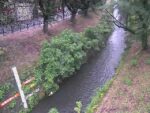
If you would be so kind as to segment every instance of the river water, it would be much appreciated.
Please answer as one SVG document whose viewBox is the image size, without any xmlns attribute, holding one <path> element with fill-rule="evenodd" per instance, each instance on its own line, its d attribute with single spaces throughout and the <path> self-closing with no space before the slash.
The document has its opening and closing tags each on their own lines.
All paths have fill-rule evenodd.
<svg viewBox="0 0 150 113">
<path fill-rule="evenodd" d="M 105 48 L 100 52 L 89 60 L 88 63 L 84 64 L 78 72 L 72 77 L 66 80 L 61 84 L 60 88 L 61 89 L 52 96 L 44 98 L 35 108 L 32 113 L 48 113 L 49 109 L 53 107 L 56 107 L 59 111 L 61 113 L 75 113 L 73 110 L 75 106 L 75 102 L 81 100 L 83 105 L 83 109 L 85 109 L 85 108 L 90 101 L 91 100 L 91 96 L 93 95 L 97 88 L 101 87 L 109 80 L 113 77 L 115 73 L 115 69 L 116 69 L 118 65 L 125 48 L 125 36 L 126 38 L 125 31 L 122 29 L 115 26 L 114 25 L 114 30 L 109 38 L 109 39 Z M 121 19 L 121 17 L 118 9 L 115 9 L 113 14 L 117 19 Z"/>
</svg>

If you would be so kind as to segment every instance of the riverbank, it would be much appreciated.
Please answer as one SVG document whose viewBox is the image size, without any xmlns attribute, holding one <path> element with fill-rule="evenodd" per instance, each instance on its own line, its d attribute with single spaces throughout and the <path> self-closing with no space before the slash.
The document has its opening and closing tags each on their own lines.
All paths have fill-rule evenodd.
<svg viewBox="0 0 150 113">
<path fill-rule="evenodd" d="M 123 113 L 127 112 L 132 113 L 149 113 L 150 111 L 150 81 L 149 83 L 150 77 L 150 49 L 146 51 L 141 51 L 140 43 L 136 41 L 133 41 L 131 46 L 124 56 L 124 57 L 122 60 L 121 65 L 119 69 L 116 73 L 115 79 L 113 80 L 113 84 L 111 85 L 109 90 L 105 97 L 104 97 L 102 101 L 99 105 L 96 112 L 94 113 L 118 113 L 123 112 Z"/>
</svg>

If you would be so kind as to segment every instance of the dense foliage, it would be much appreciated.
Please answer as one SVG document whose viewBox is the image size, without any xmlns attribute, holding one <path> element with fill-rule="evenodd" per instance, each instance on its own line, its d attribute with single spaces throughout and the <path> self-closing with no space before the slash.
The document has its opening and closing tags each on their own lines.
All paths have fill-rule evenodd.
<svg viewBox="0 0 150 113">
<path fill-rule="evenodd" d="M 9 89 L 10 89 L 11 85 L 6 83 L 7 84 L 1 85 L 0 86 L 0 101 L 2 101 L 2 100 L 5 96 Z"/>
<path fill-rule="evenodd" d="M 76 113 L 81 113 L 82 103 L 81 101 L 77 101 L 76 104 L 76 108 L 75 106 L 74 111 L 78 112 Z"/>
<path fill-rule="evenodd" d="M 150 28 L 149 23 L 150 25 L 150 1 L 148 0 L 119 0 L 118 4 L 121 9 L 121 11 L 125 14 L 127 27 L 123 27 L 123 28 L 127 28 L 132 29 L 132 33 L 141 40 L 143 49 L 147 49 L 148 47 L 148 39 Z"/>
<path fill-rule="evenodd" d="M 50 93 L 56 91 L 59 87 L 58 82 L 59 84 L 59 81 L 71 76 L 75 71 L 80 69 L 81 65 L 86 62 L 86 59 L 89 51 L 94 50 L 101 50 L 102 47 L 104 47 L 108 34 L 111 30 L 111 25 L 107 22 L 103 22 L 96 27 L 94 28 L 89 28 L 83 33 L 74 33 L 73 31 L 67 30 L 66 30 L 59 35 L 53 38 L 52 38 L 51 42 L 44 42 L 41 52 L 41 55 L 39 64 L 35 72 L 36 72 L 36 78 L 39 83 L 41 83 L 47 93 Z"/>
<path fill-rule="evenodd" d="M 52 108 L 48 113 L 59 113 L 57 109 L 56 108 Z"/>
</svg>

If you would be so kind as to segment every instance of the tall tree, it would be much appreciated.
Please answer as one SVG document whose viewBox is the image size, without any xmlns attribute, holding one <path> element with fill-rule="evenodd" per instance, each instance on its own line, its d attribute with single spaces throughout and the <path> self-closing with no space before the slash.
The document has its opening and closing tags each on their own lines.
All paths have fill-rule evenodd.
<svg viewBox="0 0 150 113">
<path fill-rule="evenodd" d="M 91 0 L 80 0 L 81 4 L 81 7 L 80 7 L 84 14 L 84 16 L 87 16 L 88 12 L 88 10 L 91 4 Z"/>
<path fill-rule="evenodd" d="M 74 24 L 75 21 L 75 18 L 77 13 L 80 6 L 80 0 L 63 0 L 63 2 L 67 8 L 68 8 L 71 13 L 71 20 Z"/>
<path fill-rule="evenodd" d="M 53 16 L 57 13 L 56 9 L 57 11 L 57 6 L 58 0 L 39 0 L 39 3 L 40 9 L 43 15 L 44 22 L 43 29 L 44 33 L 48 33 L 48 22 L 50 17 L 55 17 Z"/>
</svg>

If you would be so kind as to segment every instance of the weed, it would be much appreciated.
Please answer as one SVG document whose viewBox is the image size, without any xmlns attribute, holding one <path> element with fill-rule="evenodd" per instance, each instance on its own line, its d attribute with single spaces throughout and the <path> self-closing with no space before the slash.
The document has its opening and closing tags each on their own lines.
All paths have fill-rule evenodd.
<svg viewBox="0 0 150 113">
<path fill-rule="evenodd" d="M 10 88 L 12 86 L 8 83 L 5 84 L 0 86 L 0 101 L 3 99 L 6 93 L 6 91 L 7 93 Z"/>
<path fill-rule="evenodd" d="M 56 108 L 52 108 L 48 113 L 59 113 L 57 109 Z"/>
<path fill-rule="evenodd" d="M 16 101 L 15 100 L 11 102 L 8 106 L 9 109 L 13 109 L 16 105 Z"/>
<path fill-rule="evenodd" d="M 76 113 L 81 113 L 82 104 L 81 101 L 77 101 L 76 104 L 76 108 L 75 106 L 74 111 L 78 112 Z"/>
<path fill-rule="evenodd" d="M 125 85 L 131 86 L 132 84 L 132 80 L 128 77 L 126 77 L 123 81 Z"/>
<path fill-rule="evenodd" d="M 132 67 L 133 66 L 137 66 L 138 62 L 137 59 L 133 58 L 130 63 Z"/>
</svg>

